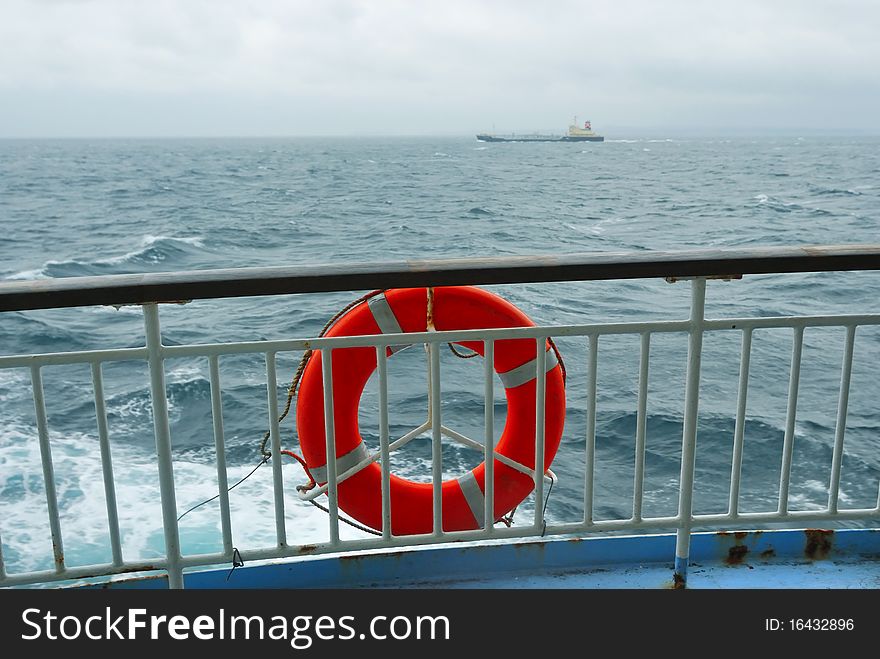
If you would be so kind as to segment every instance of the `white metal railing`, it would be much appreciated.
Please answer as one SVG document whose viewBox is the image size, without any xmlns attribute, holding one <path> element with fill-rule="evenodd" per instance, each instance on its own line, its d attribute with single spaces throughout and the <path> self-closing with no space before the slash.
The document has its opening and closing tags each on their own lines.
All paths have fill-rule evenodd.
<svg viewBox="0 0 880 659">
<path fill-rule="evenodd" d="M 840 479 L 856 328 L 880 324 L 880 314 L 705 319 L 706 277 L 692 278 L 690 318 L 684 320 L 610 323 L 475 330 L 169 346 L 162 345 L 158 303 L 143 304 L 146 347 L 10 356 L 0 356 L 0 369 L 30 368 L 55 569 L 7 574 L 0 538 L 0 587 L 154 570 L 167 571 L 170 588 L 183 587 L 183 569 L 228 563 L 234 558 L 226 466 L 219 358 L 237 354 L 263 354 L 265 361 L 276 540 L 274 546 L 248 547 L 244 538 L 236 539 L 242 559 L 254 560 L 454 541 L 652 529 L 676 530 L 675 575 L 686 579 L 691 528 L 755 524 L 880 519 L 880 491 L 874 508 L 840 508 Z M 505 459 L 494 453 L 494 417 L 493 360 L 495 340 L 517 338 L 537 341 L 536 469 L 521 468 L 533 477 L 536 503 L 543 501 L 545 479 L 544 450 L 545 351 L 540 348 L 549 337 L 584 337 L 588 340 L 585 463 L 583 478 L 583 518 L 576 522 L 545 524 L 543 505 L 536 504 L 531 525 L 499 528 L 494 525 L 493 459 Z M 379 453 L 340 474 L 334 460 L 327 460 L 328 484 L 300 497 L 305 499 L 327 494 L 329 541 L 309 546 L 288 544 L 278 413 L 276 363 L 278 353 L 322 351 L 327 456 L 336 455 L 332 389 L 332 361 L 335 348 L 373 346 L 377 353 Z M 42 368 L 62 364 L 90 364 L 112 559 L 110 564 L 68 566 L 66 561 L 42 381 Z M 122 547 L 102 374 L 105 363 L 135 360 L 148 363 L 166 555 L 158 560 L 125 560 Z M 223 551 L 205 554 L 181 554 L 165 383 L 165 360 L 183 357 L 205 358 L 208 363 Z M 841 327 L 846 329 L 827 506 L 821 510 L 788 510 L 801 355 L 805 328 Z M 632 514 L 628 519 L 595 520 L 596 384 L 600 338 L 613 335 L 638 335 L 640 343 Z M 777 509 L 742 513 L 739 503 L 751 349 L 754 329 L 789 328 L 794 336 Z M 703 335 L 707 332 L 738 332 L 742 337 L 728 511 L 709 514 L 693 513 L 694 478 Z M 644 517 L 647 390 L 652 335 L 666 333 L 687 333 L 688 347 L 678 506 L 676 515 Z M 434 531 L 420 536 L 394 536 L 391 531 L 390 453 L 417 435 L 431 430 Z M 478 442 L 442 425 L 439 347 L 445 342 L 482 341 L 484 348 L 484 437 Z M 475 531 L 444 532 L 441 522 L 441 438 L 445 436 L 481 450 L 486 461 L 485 526 Z M 429 417 L 424 424 L 393 442 L 389 435 L 387 347 L 401 344 L 426 344 L 429 352 Z M 374 460 L 381 466 L 382 536 L 344 540 L 339 535 L 338 483 Z"/>
</svg>

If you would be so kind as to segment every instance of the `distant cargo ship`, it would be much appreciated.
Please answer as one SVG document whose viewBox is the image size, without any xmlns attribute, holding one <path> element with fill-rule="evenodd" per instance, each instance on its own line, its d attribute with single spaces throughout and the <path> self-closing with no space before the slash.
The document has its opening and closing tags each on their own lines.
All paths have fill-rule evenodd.
<svg viewBox="0 0 880 659">
<path fill-rule="evenodd" d="M 530 134 L 516 135 L 518 134 L 500 135 L 482 133 L 476 135 L 478 140 L 484 142 L 604 142 L 604 137 L 593 132 L 590 121 L 585 121 L 583 128 L 578 127 L 577 117 L 569 127 L 566 135 L 552 135 Z"/>
</svg>

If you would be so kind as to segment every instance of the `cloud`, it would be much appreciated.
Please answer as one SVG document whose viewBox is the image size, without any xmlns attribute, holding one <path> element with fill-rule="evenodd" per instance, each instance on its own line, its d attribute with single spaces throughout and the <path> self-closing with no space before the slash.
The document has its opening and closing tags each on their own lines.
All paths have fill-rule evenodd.
<svg viewBox="0 0 880 659">
<path fill-rule="evenodd" d="M 695 125 L 781 125 L 815 116 L 838 127 L 872 128 L 878 111 L 880 44 L 872 28 L 880 23 L 880 5 L 869 1 L 792 0 L 727 2 L 602 0 L 590 2 L 465 1 L 383 1 L 327 0 L 320 2 L 259 1 L 5 0 L 0 31 L 0 134 L 28 133 L 51 121 L 61 133 L 83 131 L 93 124 L 86 112 L 90 99 L 115 117 L 108 129 L 154 132 L 200 133 L 196 112 L 212 108 L 213 119 L 200 124 L 226 133 L 439 132 L 472 131 L 496 120 L 511 128 L 552 127 L 577 111 L 601 122 L 635 126 Z M 137 113 L 137 103 L 176 110 L 181 120 L 176 128 L 160 116 Z"/>
</svg>

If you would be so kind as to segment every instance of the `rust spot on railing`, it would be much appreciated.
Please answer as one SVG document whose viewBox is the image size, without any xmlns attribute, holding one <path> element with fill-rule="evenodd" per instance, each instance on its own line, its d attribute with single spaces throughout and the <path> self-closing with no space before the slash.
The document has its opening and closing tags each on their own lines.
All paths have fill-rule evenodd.
<svg viewBox="0 0 880 659">
<path fill-rule="evenodd" d="M 313 553 L 317 550 L 317 546 L 313 544 L 303 545 L 299 547 L 298 552 L 300 554 L 309 554 Z"/>
<path fill-rule="evenodd" d="M 804 531 L 806 538 L 804 553 L 806 557 L 812 560 L 822 560 L 827 558 L 832 549 L 834 530 L 812 529 L 808 529 Z"/>
<path fill-rule="evenodd" d="M 434 291 L 433 287 L 427 287 L 426 325 L 427 331 L 435 331 L 434 318 Z"/>
<path fill-rule="evenodd" d="M 673 578 L 672 589 L 686 589 L 686 582 L 683 576 L 677 573 L 673 573 Z"/>
<path fill-rule="evenodd" d="M 760 536 L 763 532 L 761 531 L 737 531 L 735 532 L 722 530 L 717 532 L 716 535 L 723 537 L 732 536 L 737 540 L 743 540 L 750 535 L 754 536 L 756 538 Z"/>
<path fill-rule="evenodd" d="M 121 583 L 130 584 L 145 582 L 155 580 L 160 580 L 167 579 L 167 575 L 159 574 L 155 575 L 148 575 L 127 579 Z M 106 581 L 94 585 L 98 588 L 105 590 L 111 589 L 121 582 Z M 142 571 L 140 567 L 139 569 L 129 570 L 125 570 L 119 573 Z M 91 576 L 93 577 L 108 576 L 104 574 L 96 574 Z M 163 568 L 155 568 L 151 567 L 150 569 L 158 570 Z M 90 577 L 82 577 L 86 579 Z"/>
<path fill-rule="evenodd" d="M 776 557 L 776 552 L 772 547 L 767 549 L 760 553 L 760 557 L 763 559 L 771 559 Z"/>
</svg>

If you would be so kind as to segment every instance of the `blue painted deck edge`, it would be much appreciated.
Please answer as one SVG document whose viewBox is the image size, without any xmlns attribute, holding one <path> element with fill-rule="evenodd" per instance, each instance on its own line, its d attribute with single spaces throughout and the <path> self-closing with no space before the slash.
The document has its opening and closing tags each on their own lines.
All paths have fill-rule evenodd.
<svg viewBox="0 0 880 659">
<path fill-rule="evenodd" d="M 442 586 L 448 582 L 466 583 L 470 580 L 507 579 L 519 574 L 525 577 L 606 570 L 611 566 L 625 569 L 649 566 L 668 569 L 671 585 L 675 545 L 675 534 L 571 538 L 448 545 L 291 559 L 236 568 L 227 582 L 228 567 L 186 573 L 186 588 L 326 588 Z M 732 565 L 748 562 L 766 564 L 775 562 L 810 563 L 827 560 L 880 561 L 880 529 L 849 529 L 836 531 L 796 530 L 697 533 L 692 536 L 689 564 L 711 563 Z M 167 578 L 157 576 L 90 584 L 85 587 L 112 588 L 167 588 Z"/>
</svg>

